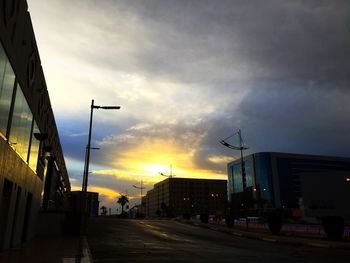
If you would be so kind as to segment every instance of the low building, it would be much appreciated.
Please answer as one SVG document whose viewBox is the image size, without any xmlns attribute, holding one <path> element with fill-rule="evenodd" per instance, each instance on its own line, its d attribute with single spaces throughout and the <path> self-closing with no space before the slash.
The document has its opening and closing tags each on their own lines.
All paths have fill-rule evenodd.
<svg viewBox="0 0 350 263">
<path fill-rule="evenodd" d="M 93 218 L 94 218 L 98 217 L 99 213 L 99 202 L 98 197 L 99 199 L 99 193 L 95 192 L 86 192 L 86 205 L 87 205 L 86 209 L 88 217 Z M 83 210 L 83 201 L 84 193 L 81 191 L 71 191 L 69 195 L 70 205 L 70 210 L 71 212 L 80 214 Z"/>
<path fill-rule="evenodd" d="M 350 219 L 350 170 L 350 158 L 297 154 L 270 152 L 260 152 L 244 157 L 245 177 L 245 190 L 244 187 L 244 179 L 242 175 L 241 160 L 239 159 L 228 164 L 228 195 L 231 206 L 234 210 L 264 210 L 283 209 L 290 212 L 292 216 L 296 217 L 311 218 L 321 218 L 327 216 L 336 216 Z"/>
<path fill-rule="evenodd" d="M 26 0 L 0 0 L 0 152 L 0 250 L 19 246 L 24 242 L 32 238 L 36 234 L 39 211 L 54 210 L 61 211 L 66 208 L 66 195 L 70 190 L 70 185 L 59 137 L 42 68 Z"/>
<path fill-rule="evenodd" d="M 183 178 L 169 178 L 155 184 L 153 189 L 147 192 L 147 195 L 142 200 L 142 211 L 147 217 L 162 216 L 182 216 L 184 215 L 191 216 L 203 214 L 212 215 L 223 215 L 225 211 L 225 206 L 227 199 L 227 180 L 198 179 Z"/>
</svg>

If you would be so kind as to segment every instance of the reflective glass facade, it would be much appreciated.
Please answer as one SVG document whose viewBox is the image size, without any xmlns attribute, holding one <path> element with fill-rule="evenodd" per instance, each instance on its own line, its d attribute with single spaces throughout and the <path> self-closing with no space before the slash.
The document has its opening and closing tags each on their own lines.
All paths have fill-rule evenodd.
<svg viewBox="0 0 350 263">
<path fill-rule="evenodd" d="M 16 92 L 14 107 L 10 131 L 9 141 L 11 145 L 13 145 L 17 152 L 21 155 L 24 160 L 28 159 L 29 146 L 31 137 L 32 126 L 33 120 L 33 116 L 30 110 L 22 91 L 18 85 Z"/>
<path fill-rule="evenodd" d="M 13 94 L 13 90 L 15 81 L 15 76 L 11 66 L 3 49 L 0 44 L 0 131 L 4 137 L 6 135 L 7 129 L 10 112 L 11 102 Z"/>
<path fill-rule="evenodd" d="M 40 132 L 33 118 L 33 115 L 29 107 L 21 88 L 17 82 L 14 72 L 1 44 L 0 45 L 0 132 L 8 141 L 8 142 L 16 151 L 28 164 L 33 171 L 36 171 L 36 168 L 39 154 L 40 142 L 35 139 L 33 135 L 34 132 Z"/>
<path fill-rule="evenodd" d="M 301 205 L 308 202 L 310 209 L 333 209 L 335 206 L 332 198 L 314 197 L 314 191 L 311 195 L 306 189 L 311 189 L 317 186 L 317 178 L 321 183 L 321 179 L 328 175 L 334 184 L 336 176 L 348 176 L 350 169 L 350 162 L 349 158 L 333 157 L 327 157 L 307 155 L 282 153 L 261 152 L 247 156 L 245 161 L 247 181 L 247 190 L 252 189 L 252 198 L 254 198 L 254 206 L 257 208 L 273 208 L 277 207 L 299 209 Z M 236 160 L 228 165 L 228 192 L 230 200 L 235 199 L 241 202 L 243 187 L 240 160 Z M 323 192 L 318 195 L 323 196 L 328 190 L 315 190 Z M 323 189 L 327 189 L 325 185 Z M 313 180 L 307 178 L 314 178 Z"/>
<path fill-rule="evenodd" d="M 236 164 L 234 164 L 229 166 L 229 178 L 228 182 L 229 194 L 243 192 L 243 188 L 242 171 L 241 164 L 240 162 Z M 244 163 L 245 163 L 246 179 L 246 186 L 249 187 L 253 186 L 253 181 L 251 171 L 251 161 L 249 160 L 245 160 Z"/>
<path fill-rule="evenodd" d="M 246 183 L 247 191 L 253 193 L 253 188 L 256 194 L 254 194 L 257 204 L 265 207 L 269 207 L 273 206 L 272 178 L 271 162 L 269 153 L 258 153 L 246 157 L 244 163 L 245 163 L 246 179 Z M 228 193 L 230 199 L 232 194 L 238 194 L 243 192 L 243 185 L 241 165 L 240 160 L 238 160 L 228 165 Z"/>
<path fill-rule="evenodd" d="M 36 171 L 39 155 L 40 146 L 40 142 L 34 138 L 34 133 L 40 133 L 40 132 L 34 120 L 33 126 L 33 130 L 32 134 L 30 150 L 29 159 L 28 163 L 30 168 L 34 171 Z"/>
<path fill-rule="evenodd" d="M 260 197 L 261 202 L 264 207 L 273 207 L 274 203 L 273 199 L 272 178 L 271 158 L 269 153 L 256 153 L 258 154 L 254 154 L 255 172 L 255 174 L 256 188 Z"/>
</svg>

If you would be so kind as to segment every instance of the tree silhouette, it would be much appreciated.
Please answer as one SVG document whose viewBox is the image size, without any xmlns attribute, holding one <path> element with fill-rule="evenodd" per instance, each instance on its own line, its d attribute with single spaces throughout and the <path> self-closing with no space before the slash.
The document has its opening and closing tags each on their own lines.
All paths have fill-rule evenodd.
<svg viewBox="0 0 350 263">
<path fill-rule="evenodd" d="M 122 214 L 123 216 L 124 212 L 124 207 L 128 202 L 129 204 L 129 200 L 127 196 L 126 195 L 122 195 L 118 198 L 117 203 L 121 205 L 122 211 L 121 215 Z"/>
<path fill-rule="evenodd" d="M 99 209 L 101 209 L 101 215 L 106 215 L 107 213 L 107 208 L 104 206 L 103 206 Z"/>
</svg>

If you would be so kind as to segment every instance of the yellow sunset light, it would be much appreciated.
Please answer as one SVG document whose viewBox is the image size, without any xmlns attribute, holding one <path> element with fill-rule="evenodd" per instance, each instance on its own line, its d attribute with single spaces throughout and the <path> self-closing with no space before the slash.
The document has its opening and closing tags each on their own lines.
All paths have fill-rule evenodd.
<svg viewBox="0 0 350 263">
<path fill-rule="evenodd" d="M 169 172 L 169 165 L 161 164 L 144 164 L 140 165 L 140 170 L 142 170 L 147 174 L 151 176 L 154 176 L 159 174 L 159 172 L 167 173 L 168 170 Z"/>
</svg>

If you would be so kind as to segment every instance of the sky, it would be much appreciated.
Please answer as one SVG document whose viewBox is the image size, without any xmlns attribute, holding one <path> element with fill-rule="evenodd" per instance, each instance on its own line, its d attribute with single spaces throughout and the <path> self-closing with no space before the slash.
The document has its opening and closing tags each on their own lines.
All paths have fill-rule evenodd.
<svg viewBox="0 0 350 263">
<path fill-rule="evenodd" d="M 344 0 L 264 0 L 175 0 L 27 0 L 49 93 L 72 186 L 76 190 L 81 189 L 84 157 L 87 141 L 91 99 L 98 105 L 119 105 L 122 109 L 113 111 L 94 110 L 92 145 L 101 149 L 91 151 L 89 182 L 89 191 L 99 191 L 101 204 L 111 208 L 113 213 L 117 211 L 116 199 L 121 193 L 128 194 L 132 205 L 139 202 L 140 192 L 133 185 L 139 186 L 142 179 L 146 191 L 152 189 L 154 183 L 166 179 L 158 173 L 170 174 L 170 164 L 176 177 L 227 179 L 227 163 L 239 157 L 239 152 L 224 147 L 218 142 L 241 129 L 244 142 L 249 148 L 244 154 L 265 151 L 273 151 L 323 155 L 350 156 L 350 1 Z M 234 136 L 227 142 L 238 145 L 238 138 Z"/>
</svg>

